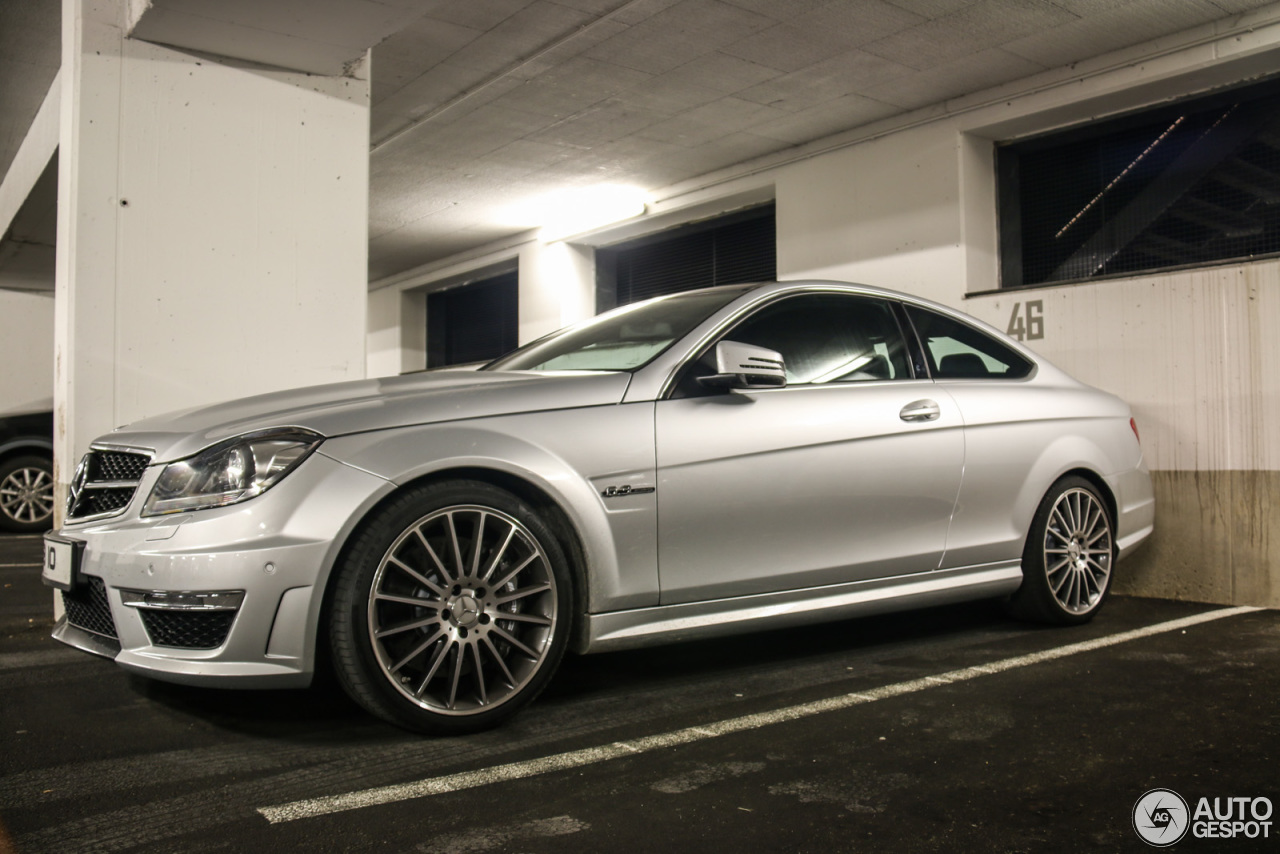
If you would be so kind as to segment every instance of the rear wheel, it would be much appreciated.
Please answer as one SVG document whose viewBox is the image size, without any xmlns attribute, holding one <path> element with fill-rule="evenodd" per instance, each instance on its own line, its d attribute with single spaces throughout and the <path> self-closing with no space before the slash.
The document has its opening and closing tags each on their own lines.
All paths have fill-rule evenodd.
<svg viewBox="0 0 1280 854">
<path fill-rule="evenodd" d="M 1101 607 L 1109 591 L 1115 554 L 1114 525 L 1108 508 L 1094 485 L 1079 476 L 1067 476 L 1056 482 L 1043 499 L 1033 519 L 1022 559 L 1024 581 L 1010 602 L 1011 613 L 1021 618 L 1059 624 L 1083 623 L 1091 619 Z"/>
<path fill-rule="evenodd" d="M 52 523 L 54 497 L 54 487 L 51 459 L 37 455 L 29 454 L 9 459 L 0 464 L 0 530 L 25 533 L 46 530 Z"/>
<path fill-rule="evenodd" d="M 369 711 L 399 726 L 434 734 L 459 734 L 489 728 L 510 717 L 540 694 L 564 654 L 572 610 L 572 588 L 565 553 L 547 525 L 532 508 L 510 493 L 479 481 L 450 481 L 412 489 L 381 511 L 357 537 L 338 571 L 330 625 L 336 673 L 349 694 Z"/>
</svg>

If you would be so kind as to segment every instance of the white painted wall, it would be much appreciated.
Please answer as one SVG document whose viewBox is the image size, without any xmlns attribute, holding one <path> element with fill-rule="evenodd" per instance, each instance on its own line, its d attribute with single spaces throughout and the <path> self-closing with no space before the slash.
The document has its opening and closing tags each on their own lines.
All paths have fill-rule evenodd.
<svg viewBox="0 0 1280 854">
<path fill-rule="evenodd" d="M 0 290 L 0 400 L 0 412 L 33 411 L 48 406 L 53 394 L 53 359 L 54 301 L 52 293 Z"/>
<path fill-rule="evenodd" d="M 963 291 L 964 252 L 961 243 L 959 208 L 958 135 L 953 129 L 928 125 L 780 169 L 776 175 L 778 279 L 821 278 L 867 283 L 898 289 L 945 302 L 954 302 Z"/>
<path fill-rule="evenodd" d="M 1139 424 L 1146 460 L 1152 469 L 1190 471 L 1280 471 L 1280 301 L 1280 261 L 1271 261 L 977 297 L 964 302 L 966 311 L 1005 330 L 1016 305 L 1032 300 L 1043 303 L 1044 339 L 1025 343 L 1081 380 L 1121 396 L 1131 404 Z"/>
<path fill-rule="evenodd" d="M 369 293 L 366 371 L 368 377 L 396 376 L 406 372 L 422 370 L 426 363 L 426 293 L 421 290 L 402 290 L 395 288 L 385 288 Z"/>
<path fill-rule="evenodd" d="M 519 255 L 519 343 L 523 345 L 558 329 L 591 317 L 595 314 L 595 277 L 594 250 L 590 247 L 561 242 L 545 243 L 532 241 L 521 248 Z"/>
<path fill-rule="evenodd" d="M 324 78 L 216 60 L 123 38 L 124 0 L 64 0 L 56 327 L 58 459 L 76 461 L 94 437 L 118 425 L 174 409 L 285 388 L 365 376 L 369 85 L 366 78 Z M 62 461 L 58 481 L 68 480 Z"/>
</svg>

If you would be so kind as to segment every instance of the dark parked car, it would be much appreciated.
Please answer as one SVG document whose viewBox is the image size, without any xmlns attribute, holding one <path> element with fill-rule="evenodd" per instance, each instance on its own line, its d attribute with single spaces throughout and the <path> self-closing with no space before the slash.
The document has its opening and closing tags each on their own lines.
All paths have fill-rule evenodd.
<svg viewBox="0 0 1280 854">
<path fill-rule="evenodd" d="M 52 451 L 53 419 L 52 411 L 0 416 L 0 531 L 27 533 L 48 529 L 52 521 L 54 494 Z"/>
</svg>

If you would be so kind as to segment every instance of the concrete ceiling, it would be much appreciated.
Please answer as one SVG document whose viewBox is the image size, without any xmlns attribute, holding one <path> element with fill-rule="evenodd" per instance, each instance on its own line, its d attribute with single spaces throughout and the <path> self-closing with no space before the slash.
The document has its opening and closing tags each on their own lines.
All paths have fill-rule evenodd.
<svg viewBox="0 0 1280 854">
<path fill-rule="evenodd" d="M 264 3 L 253 0 L 154 0 L 135 32 L 154 41 L 298 68 L 334 72 L 374 43 L 372 71 L 370 226 L 370 278 L 375 281 L 518 232 L 521 226 L 502 222 L 501 210 L 554 189 L 611 182 L 655 191 L 871 122 L 1264 6 L 1274 0 L 324 0 Z M 0 171 L 6 169 L 57 69 L 59 0 L 0 0 Z"/>
</svg>

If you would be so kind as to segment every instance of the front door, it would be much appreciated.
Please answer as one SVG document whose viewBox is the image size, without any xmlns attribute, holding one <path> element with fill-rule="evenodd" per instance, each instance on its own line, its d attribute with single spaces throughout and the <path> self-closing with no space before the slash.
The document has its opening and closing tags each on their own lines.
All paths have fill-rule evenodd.
<svg viewBox="0 0 1280 854">
<path fill-rule="evenodd" d="M 661 602 L 669 604 L 818 586 L 934 570 L 939 566 L 962 474 L 965 444 L 960 413 L 948 395 L 929 380 L 912 378 L 901 331 L 887 302 L 859 295 L 831 293 L 784 298 L 759 310 L 723 337 L 780 351 L 787 365 L 789 387 L 762 391 L 703 393 L 696 384 L 697 364 L 690 367 L 673 397 L 657 403 L 656 422 Z"/>
</svg>

